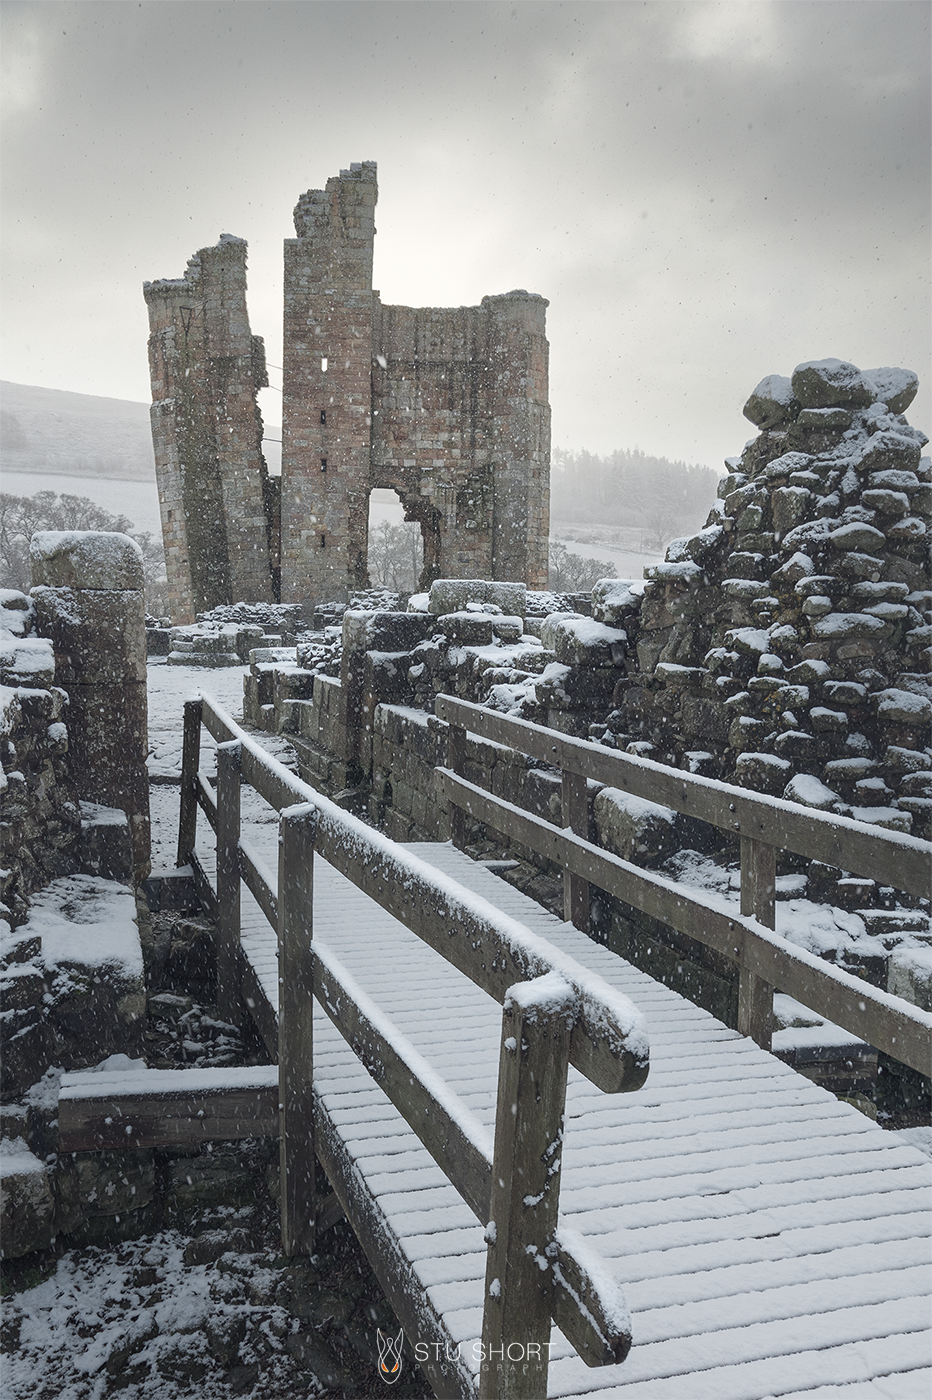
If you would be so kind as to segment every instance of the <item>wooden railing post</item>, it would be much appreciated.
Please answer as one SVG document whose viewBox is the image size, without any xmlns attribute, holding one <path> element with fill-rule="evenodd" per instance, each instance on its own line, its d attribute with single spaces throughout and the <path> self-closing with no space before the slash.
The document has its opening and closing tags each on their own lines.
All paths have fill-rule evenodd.
<svg viewBox="0 0 932 1400">
<path fill-rule="evenodd" d="M 556 973 L 510 987 L 504 1002 L 493 1161 L 479 1392 L 480 1400 L 538 1400 L 547 1393 L 553 1290 L 553 1239 L 558 1217 L 565 1097 L 575 994 Z"/>
<path fill-rule="evenodd" d="M 467 733 L 464 727 L 450 723 L 448 739 L 448 767 L 459 776 L 465 776 L 466 749 Z M 461 850 L 465 849 L 466 839 L 467 815 L 462 807 L 452 804 L 449 810 L 452 845 Z"/>
<path fill-rule="evenodd" d="M 179 867 L 189 863 L 195 845 L 197 814 L 197 780 L 200 750 L 200 731 L 202 719 L 203 702 L 199 698 L 184 702 L 183 741 L 180 798 L 179 833 L 176 862 Z"/>
<path fill-rule="evenodd" d="M 775 929 L 776 848 L 758 839 L 742 836 L 740 842 L 741 877 L 740 890 L 742 915 L 756 918 L 758 922 L 771 929 Z M 742 963 L 739 968 L 738 1008 L 737 1029 L 765 1049 L 771 1050 L 773 1014 L 773 987 L 754 973 Z"/>
<path fill-rule="evenodd" d="M 315 1247 L 315 1144 L 313 1102 L 313 1018 L 314 986 L 312 940 L 313 863 L 318 811 L 309 804 L 284 809 L 281 818 L 279 855 L 278 934 L 279 956 L 278 1056 L 279 1062 L 281 1228 L 284 1255 L 312 1255 Z"/>
<path fill-rule="evenodd" d="M 217 891 L 218 913 L 215 940 L 217 968 L 217 1005 L 221 1017 L 229 1023 L 238 1026 L 242 1025 L 244 1018 L 240 994 L 241 880 L 239 853 L 241 796 L 241 746 L 239 742 L 231 741 L 217 745 Z"/>
<path fill-rule="evenodd" d="M 562 773 L 561 789 L 563 826 L 568 827 L 577 835 L 588 840 L 589 830 L 588 797 L 587 782 L 585 778 L 564 769 Z M 589 923 L 589 882 L 564 868 L 563 879 L 564 920 L 571 923 L 579 930 L 588 933 Z"/>
</svg>

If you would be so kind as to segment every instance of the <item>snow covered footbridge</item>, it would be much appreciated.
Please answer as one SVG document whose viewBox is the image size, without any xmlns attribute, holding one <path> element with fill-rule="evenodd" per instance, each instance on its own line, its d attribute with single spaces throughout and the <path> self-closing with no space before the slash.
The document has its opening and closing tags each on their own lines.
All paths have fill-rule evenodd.
<svg viewBox="0 0 932 1400">
<path fill-rule="evenodd" d="M 767 1052 L 774 985 L 911 1067 L 929 1074 L 931 1016 L 792 946 L 773 932 L 775 850 L 796 850 L 915 894 L 928 891 L 929 850 L 925 843 L 680 773 L 444 697 L 437 710 L 450 724 L 450 766 L 437 772 L 438 798 L 450 804 L 454 844 L 393 845 L 284 770 L 208 698 L 187 704 L 178 864 L 190 862 L 220 925 L 218 956 L 225 1015 L 252 1018 L 278 1068 L 229 1071 L 70 1076 L 59 1107 L 63 1147 L 101 1147 L 280 1133 L 283 1171 L 282 1226 L 286 1252 L 304 1253 L 341 1208 L 351 1221 L 437 1396 L 616 1396 L 631 1400 L 753 1400 L 787 1395 L 815 1400 L 926 1400 L 930 1379 L 929 1161 Z M 742 837 L 741 914 L 590 845 L 584 822 L 587 777 L 668 804 Z M 740 970 L 739 1033 L 585 935 L 589 881 L 736 960 Z M 563 771 L 563 827 L 553 826 L 497 799 L 463 778 L 471 732 L 554 763 Z M 562 865 L 568 922 L 560 921 L 456 848 L 466 813 Z M 279 826 L 240 821 L 242 782 L 281 814 Z M 218 743 L 217 793 L 198 766 L 202 723 Z M 321 1199 L 313 1181 L 315 1153 L 335 1194 Z M 199 808 L 216 836 L 196 831 Z"/>
</svg>

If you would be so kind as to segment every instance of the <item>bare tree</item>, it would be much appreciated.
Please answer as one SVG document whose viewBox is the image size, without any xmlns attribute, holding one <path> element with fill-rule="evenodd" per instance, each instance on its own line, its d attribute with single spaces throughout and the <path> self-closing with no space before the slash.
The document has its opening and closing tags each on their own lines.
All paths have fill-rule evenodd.
<svg viewBox="0 0 932 1400">
<path fill-rule="evenodd" d="M 560 542 L 551 540 L 549 548 L 549 569 L 548 578 L 550 590 L 564 592 L 586 592 L 591 590 L 599 579 L 617 576 L 613 565 L 601 560 L 572 553 Z"/>
<path fill-rule="evenodd" d="M 32 535 L 38 530 L 97 530 L 121 532 L 130 535 L 140 546 L 143 556 L 147 607 L 150 612 L 164 613 L 166 606 L 166 575 L 162 543 L 147 531 L 137 531 L 128 516 L 111 514 L 88 498 L 45 490 L 26 498 L 0 492 L 0 585 L 26 592 L 31 586 L 29 546 Z"/>
</svg>

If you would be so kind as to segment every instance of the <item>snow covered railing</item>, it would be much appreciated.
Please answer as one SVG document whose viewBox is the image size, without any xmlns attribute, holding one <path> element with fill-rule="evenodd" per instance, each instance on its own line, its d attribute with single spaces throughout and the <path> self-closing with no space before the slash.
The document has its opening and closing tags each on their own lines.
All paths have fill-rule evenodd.
<svg viewBox="0 0 932 1400">
<path fill-rule="evenodd" d="M 503 1364 L 482 1369 L 479 1396 L 538 1397 L 546 1393 L 551 1318 L 589 1366 L 623 1362 L 630 1346 L 630 1325 L 620 1289 L 580 1240 L 557 1225 L 567 1071 L 570 1063 L 604 1092 L 636 1091 L 648 1076 L 648 1045 L 642 1016 L 627 998 L 523 925 L 330 802 L 287 771 L 207 697 L 186 703 L 178 861 L 193 866 L 203 889 L 210 884 L 194 848 L 199 805 L 217 834 L 216 894 L 219 1003 L 226 1018 L 241 1021 L 248 1009 L 279 1065 L 282 1235 L 286 1253 L 313 1253 L 315 1238 L 314 1154 L 318 1154 L 340 1196 L 340 1174 L 331 1171 L 327 1134 L 315 1131 L 322 1112 L 313 1090 L 313 1002 L 315 998 L 485 1227 L 488 1250 L 482 1339 L 487 1357 L 502 1357 Z M 313 939 L 313 873 L 315 852 L 503 1006 L 494 1138 L 341 965 L 333 951 Z M 278 1011 L 268 1001 L 240 948 L 240 880 L 250 888 L 279 938 Z M 239 838 L 240 780 L 249 783 L 281 815 L 278 886 Z M 201 722 L 218 743 L 216 798 L 198 769 Z M 503 1338 L 520 1335 L 531 1340 L 520 1368 L 504 1365 Z M 352 1220 L 354 1207 L 347 1190 L 340 1202 Z"/>
<path fill-rule="evenodd" d="M 447 696 L 439 696 L 436 714 L 450 724 L 450 768 L 437 769 L 441 790 L 449 801 L 455 843 L 467 814 L 564 867 L 566 918 L 587 929 L 589 883 L 734 960 L 739 968 L 738 1029 L 769 1050 L 774 987 L 926 1076 L 932 1071 L 932 1015 L 791 944 L 774 932 L 776 852 L 784 849 L 852 871 L 915 895 L 928 896 L 932 847 L 925 841 L 847 818 L 817 813 L 785 800 L 760 795 L 578 739 Z M 621 788 L 648 801 L 664 804 L 741 838 L 741 915 L 736 914 L 668 879 L 640 868 L 588 841 L 587 779 Z M 496 797 L 461 777 L 468 732 L 562 768 L 565 829 L 560 829 Z"/>
</svg>

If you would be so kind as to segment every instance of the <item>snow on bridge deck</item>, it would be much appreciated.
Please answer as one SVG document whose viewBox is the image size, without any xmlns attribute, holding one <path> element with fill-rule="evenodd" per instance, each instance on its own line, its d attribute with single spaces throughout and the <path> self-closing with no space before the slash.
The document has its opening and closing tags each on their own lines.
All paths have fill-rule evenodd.
<svg viewBox="0 0 932 1400">
<path fill-rule="evenodd" d="M 617 1396 L 629 1400 L 760 1400 L 781 1395 L 823 1400 L 926 1400 L 930 1392 L 930 1162 L 708 1014 L 561 921 L 451 846 L 424 842 L 409 849 L 547 938 L 632 998 L 649 1022 L 652 1069 L 643 1090 L 608 1097 L 570 1068 L 560 1210 L 561 1223 L 580 1231 L 622 1283 L 633 1318 L 634 1346 L 623 1366 L 589 1370 L 554 1328 L 548 1394 Z M 386 1232 L 412 1264 L 414 1280 L 468 1367 L 476 1369 L 486 1252 L 481 1224 L 319 1008 L 315 1018 L 315 1085 L 348 1155 L 376 1202 Z M 484 1124 L 493 1127 L 501 1014 L 499 1006 L 320 858 L 315 862 L 314 931 Z M 272 1007 L 278 1006 L 275 935 L 243 889 L 243 945 Z M 248 835 L 272 865 L 269 825 Z M 213 865 L 213 852 L 201 850 L 205 867 Z"/>
</svg>

